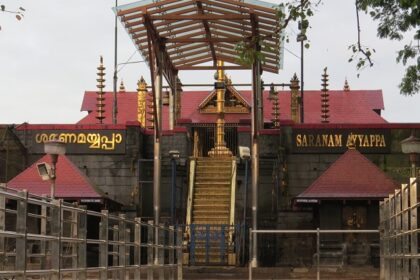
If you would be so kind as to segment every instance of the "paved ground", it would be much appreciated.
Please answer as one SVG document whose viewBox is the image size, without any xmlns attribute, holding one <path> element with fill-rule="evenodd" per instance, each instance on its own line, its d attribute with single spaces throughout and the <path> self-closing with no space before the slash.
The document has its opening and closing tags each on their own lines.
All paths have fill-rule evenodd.
<svg viewBox="0 0 420 280">
<path fill-rule="evenodd" d="M 249 279 L 249 272 L 247 268 L 215 267 L 210 268 L 206 267 L 184 267 L 184 279 L 187 280 L 197 279 L 204 280 L 222 279 L 227 280 L 244 280 Z M 264 280 L 313 280 L 317 279 L 316 268 L 258 268 L 253 270 L 253 279 Z M 361 280 L 379 279 L 379 269 L 369 266 L 366 267 L 322 268 L 320 272 L 320 279 Z"/>
</svg>

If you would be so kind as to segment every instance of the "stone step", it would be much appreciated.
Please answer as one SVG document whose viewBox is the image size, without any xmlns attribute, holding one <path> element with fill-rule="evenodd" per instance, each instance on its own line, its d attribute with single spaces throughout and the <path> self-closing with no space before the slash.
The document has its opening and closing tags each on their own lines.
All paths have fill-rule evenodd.
<svg viewBox="0 0 420 280">
<path fill-rule="evenodd" d="M 231 176 L 230 174 L 226 175 L 223 175 L 216 173 L 212 174 L 206 174 L 200 175 L 195 177 L 195 182 L 211 182 L 216 181 L 230 182 L 231 180 Z"/>
<path fill-rule="evenodd" d="M 220 199 L 224 200 L 223 201 L 227 200 L 230 201 L 230 192 L 229 194 L 225 193 L 218 194 L 218 193 L 209 194 L 207 193 L 197 193 L 197 192 L 194 194 L 193 201 L 195 204 L 196 199 L 201 200 L 206 200 L 211 199 L 209 200 L 215 199 L 212 201 L 217 201 Z"/>
<path fill-rule="evenodd" d="M 195 189 L 195 193 L 205 193 L 203 192 L 210 193 L 212 192 L 217 193 L 223 193 L 230 194 L 231 190 L 230 187 L 224 186 L 216 186 L 204 185 L 200 185 L 202 186 L 197 186 Z"/>
<path fill-rule="evenodd" d="M 195 182 L 195 187 L 196 189 L 200 187 L 226 187 L 230 188 L 230 182 L 214 181 L 212 182 Z"/>
<path fill-rule="evenodd" d="M 216 203 L 208 203 L 204 204 L 204 203 L 193 204 L 193 210 L 229 210 L 230 206 L 230 204 L 229 202 L 223 203 L 218 202 Z"/>
<path fill-rule="evenodd" d="M 200 216 L 211 217 L 216 216 L 220 217 L 224 217 L 229 215 L 229 210 L 211 209 L 193 209 L 194 217 L 202 217 Z"/>
<path fill-rule="evenodd" d="M 204 194 L 202 195 L 230 195 L 230 189 L 222 189 L 204 188 L 197 188 L 195 194 L 198 195 Z"/>
<path fill-rule="evenodd" d="M 194 198 L 193 201 L 193 205 L 197 205 L 195 204 L 202 205 L 206 205 L 221 204 L 225 204 L 230 205 L 230 196 L 219 196 L 212 200 L 209 200 L 207 196 L 203 195 L 199 195 L 199 196 Z"/>
<path fill-rule="evenodd" d="M 203 164 L 201 165 L 197 165 L 196 167 L 196 171 L 212 171 L 217 170 L 230 171 L 231 173 L 232 166 L 231 168 L 231 163 L 230 165 L 218 164 L 206 165 L 208 164 Z"/>
<path fill-rule="evenodd" d="M 223 218 L 215 217 L 204 217 L 206 218 L 198 217 L 200 218 L 193 217 L 193 223 L 196 224 L 200 224 L 205 225 L 203 224 L 217 225 L 228 224 L 229 222 L 229 218 L 227 217 Z"/>
</svg>

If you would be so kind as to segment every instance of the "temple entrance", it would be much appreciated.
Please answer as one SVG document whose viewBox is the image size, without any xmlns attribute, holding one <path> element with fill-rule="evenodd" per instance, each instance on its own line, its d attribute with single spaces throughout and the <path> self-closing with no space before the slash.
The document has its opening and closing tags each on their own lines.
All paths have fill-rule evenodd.
<svg viewBox="0 0 420 280">
<path fill-rule="evenodd" d="M 193 137 L 193 153 L 192 153 L 194 157 L 207 157 L 209 152 L 215 145 L 215 132 L 216 124 L 203 124 L 203 125 L 192 127 Z M 225 137 L 226 147 L 232 152 L 233 156 L 237 156 L 238 146 L 238 140 L 237 125 L 233 124 L 234 125 L 225 124 Z"/>
</svg>

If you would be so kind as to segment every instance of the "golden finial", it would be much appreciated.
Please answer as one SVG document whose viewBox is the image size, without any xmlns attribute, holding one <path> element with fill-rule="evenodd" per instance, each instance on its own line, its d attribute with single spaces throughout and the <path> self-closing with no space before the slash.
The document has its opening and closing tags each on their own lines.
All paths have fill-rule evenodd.
<svg viewBox="0 0 420 280">
<path fill-rule="evenodd" d="M 347 78 L 346 77 L 343 90 L 346 92 L 349 92 L 350 90 L 350 89 Z"/>
<path fill-rule="evenodd" d="M 147 110 L 146 105 L 147 85 L 142 75 L 141 77 L 137 84 L 138 99 L 137 112 L 138 117 L 138 121 L 142 127 L 146 127 L 146 112 Z"/>
<path fill-rule="evenodd" d="M 153 96 L 153 92 L 151 89 L 151 91 L 147 93 L 148 98 L 147 99 L 147 108 L 149 108 L 149 110 L 147 110 L 147 118 L 148 124 L 147 128 L 152 129 L 154 129 L 154 103 Z"/>
<path fill-rule="evenodd" d="M 182 83 L 178 76 L 177 78 L 176 85 L 176 89 L 175 102 L 176 106 L 175 110 L 176 110 L 175 114 L 176 116 L 176 120 L 180 118 L 181 118 L 181 94 L 183 90 L 182 89 Z"/>
<path fill-rule="evenodd" d="M 104 107 L 105 107 L 104 101 L 105 101 L 103 88 L 104 90 L 105 86 L 105 78 L 104 80 L 105 73 L 105 69 L 106 69 L 103 64 L 103 58 L 104 57 L 100 56 L 100 64 L 97 68 L 98 71 L 97 76 L 98 74 L 97 83 L 98 81 L 97 88 L 98 88 L 97 95 L 97 106 L 96 104 L 97 110 L 97 115 L 96 117 L 102 125 L 103 119 L 105 119 L 104 113 L 105 113 Z"/>
<path fill-rule="evenodd" d="M 270 99 L 272 102 L 273 107 L 272 108 L 272 112 L 273 118 L 272 120 L 274 128 L 279 128 L 280 126 L 280 122 L 279 118 L 280 114 L 279 110 L 278 91 L 274 88 L 274 84 L 271 84 L 270 89 Z"/>
<path fill-rule="evenodd" d="M 300 88 L 299 84 L 299 80 L 296 74 L 297 73 L 295 73 L 290 82 L 291 98 L 291 119 L 296 123 L 300 123 L 300 104 L 299 100 L 300 96 L 299 90 Z"/>
<path fill-rule="evenodd" d="M 324 68 L 324 72 L 322 75 L 322 85 L 321 83 L 322 88 L 321 93 L 321 122 L 324 123 L 329 123 L 329 99 L 328 80 L 327 67 Z"/>
<path fill-rule="evenodd" d="M 123 80 L 121 80 L 120 85 L 119 92 L 125 92 L 125 86 Z"/>
</svg>

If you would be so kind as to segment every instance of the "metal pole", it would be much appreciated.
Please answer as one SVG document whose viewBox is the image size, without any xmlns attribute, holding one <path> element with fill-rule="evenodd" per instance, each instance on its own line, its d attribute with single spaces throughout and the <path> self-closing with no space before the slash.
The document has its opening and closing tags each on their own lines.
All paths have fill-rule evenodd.
<svg viewBox="0 0 420 280">
<path fill-rule="evenodd" d="M 252 227 L 253 231 L 257 230 L 257 217 L 258 195 L 258 187 L 259 165 L 259 158 L 258 135 L 259 124 L 258 103 L 262 100 L 258 100 L 259 95 L 257 91 L 261 91 L 260 79 L 258 78 L 260 75 L 260 68 L 261 64 L 257 61 L 253 66 L 253 94 L 252 117 L 252 153 L 251 157 L 252 171 Z M 252 263 L 253 267 L 257 267 L 257 239 L 255 235 L 253 245 L 252 252 Z"/>
<path fill-rule="evenodd" d="M 249 255 L 251 258 L 252 254 L 253 242 L 252 238 L 253 234 L 252 232 L 252 228 L 249 228 Z M 250 258 L 249 262 L 249 266 L 248 270 L 249 276 L 249 280 L 252 280 L 252 270 L 253 264 L 252 266 L 252 261 Z"/>
<path fill-rule="evenodd" d="M 320 280 L 320 230 L 321 229 L 317 228 L 317 280 Z"/>
<path fill-rule="evenodd" d="M 153 189 L 154 221 L 156 230 L 155 231 L 155 244 L 158 245 L 158 229 L 160 218 L 160 198 L 161 176 L 161 139 L 162 117 L 162 59 L 161 50 L 159 52 L 157 60 L 157 64 L 155 75 L 155 88 L 156 112 L 154 140 L 154 168 Z M 156 247 L 155 260 L 156 264 L 158 260 L 158 248 Z"/>
<path fill-rule="evenodd" d="M 302 37 L 301 44 L 301 104 L 300 119 L 301 123 L 304 123 L 304 40 Z M 303 22 L 301 22 L 301 32 L 303 35 Z M 303 0 L 301 0 L 302 9 L 303 11 Z"/>
<path fill-rule="evenodd" d="M 171 192 L 171 221 L 172 225 L 175 225 L 175 213 L 176 195 L 176 159 L 174 158 L 171 159 L 172 167 L 172 173 Z"/>
<path fill-rule="evenodd" d="M 52 199 L 55 199 L 56 180 L 56 164 L 58 160 L 58 155 L 56 154 L 52 154 L 51 155 L 50 154 L 52 163 L 51 172 L 51 184 L 50 195 Z"/>
<path fill-rule="evenodd" d="M 114 65 L 113 86 L 113 99 L 112 118 L 113 124 L 117 124 L 117 115 L 118 111 L 117 106 L 117 83 L 118 79 L 117 74 L 117 65 L 118 67 L 117 58 L 117 46 L 118 48 L 117 42 L 118 38 L 117 27 L 117 22 L 118 18 L 117 13 L 118 0 L 115 0 L 115 16 L 114 37 Z"/>
<path fill-rule="evenodd" d="M 243 216 L 243 225 L 244 233 L 245 235 L 246 227 L 246 215 L 247 211 L 248 191 L 248 165 L 249 159 L 245 159 L 245 176 L 244 191 Z M 246 237 L 244 234 L 244 237 L 242 241 L 242 263 L 245 263 L 245 249 Z"/>
</svg>

